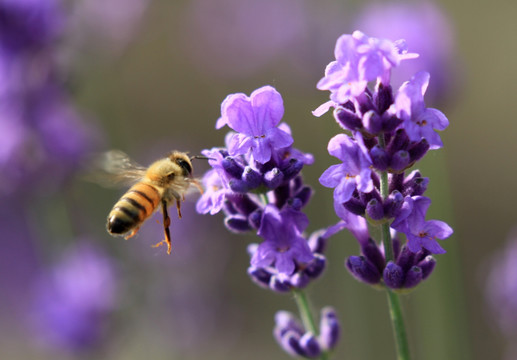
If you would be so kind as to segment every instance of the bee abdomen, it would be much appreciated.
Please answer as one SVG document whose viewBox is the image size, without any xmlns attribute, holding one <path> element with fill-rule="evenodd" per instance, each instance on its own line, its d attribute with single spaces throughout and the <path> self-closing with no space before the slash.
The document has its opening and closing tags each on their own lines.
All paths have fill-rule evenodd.
<svg viewBox="0 0 517 360">
<path fill-rule="evenodd" d="M 160 200 L 160 196 L 158 192 L 153 186 L 143 183 L 138 183 L 133 186 L 115 205 L 109 214 L 107 227 L 109 232 L 116 235 L 122 235 L 136 228 L 147 218 L 152 214 L 158 205 Z"/>
</svg>

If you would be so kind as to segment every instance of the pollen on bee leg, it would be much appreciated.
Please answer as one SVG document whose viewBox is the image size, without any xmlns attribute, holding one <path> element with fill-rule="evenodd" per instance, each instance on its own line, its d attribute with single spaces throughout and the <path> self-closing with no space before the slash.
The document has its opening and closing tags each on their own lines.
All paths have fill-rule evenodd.
<svg viewBox="0 0 517 360">
<path fill-rule="evenodd" d="M 172 248 L 170 239 L 165 239 L 156 244 L 152 245 L 153 248 L 156 248 L 162 246 L 164 243 L 167 244 L 167 254 L 170 255 L 171 253 Z"/>
</svg>

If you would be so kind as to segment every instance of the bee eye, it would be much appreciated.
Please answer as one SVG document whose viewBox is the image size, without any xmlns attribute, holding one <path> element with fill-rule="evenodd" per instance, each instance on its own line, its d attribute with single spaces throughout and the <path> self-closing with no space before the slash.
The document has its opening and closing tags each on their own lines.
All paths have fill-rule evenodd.
<svg viewBox="0 0 517 360">
<path fill-rule="evenodd" d="M 180 158 L 176 160 L 176 162 L 189 176 L 192 172 L 192 168 L 190 164 L 186 161 Z"/>
</svg>

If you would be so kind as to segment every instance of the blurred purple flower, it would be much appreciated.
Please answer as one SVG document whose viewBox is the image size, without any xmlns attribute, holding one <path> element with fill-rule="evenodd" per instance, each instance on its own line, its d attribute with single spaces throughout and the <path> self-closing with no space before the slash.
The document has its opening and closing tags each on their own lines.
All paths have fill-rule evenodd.
<svg viewBox="0 0 517 360">
<path fill-rule="evenodd" d="M 82 52 L 78 48 L 86 47 L 91 48 L 99 48 L 109 55 L 116 55 L 130 42 L 131 38 L 137 29 L 151 0 L 111 0 L 107 1 L 99 0 L 75 0 L 70 8 L 67 33 L 68 39 L 68 46 L 72 52 Z"/>
<path fill-rule="evenodd" d="M 115 266 L 109 257 L 87 242 L 82 242 L 68 249 L 59 261 L 41 275 L 35 286 L 33 310 L 34 329 L 37 333 L 37 337 L 49 345 L 64 349 L 77 351 L 88 350 L 100 345 L 105 338 L 108 316 L 116 308 L 118 284 L 115 271 Z"/>
<path fill-rule="evenodd" d="M 489 264 L 485 293 L 486 299 L 494 319 L 498 323 L 500 329 L 511 342 L 514 342 L 517 331 L 517 231 L 513 230 L 506 243 L 502 249 L 494 253 Z"/>
<path fill-rule="evenodd" d="M 52 44 L 62 32 L 65 20 L 60 7 L 61 5 L 59 0 L 0 0 L 0 52 L 5 53 L 26 53 L 32 51 L 36 51 Z"/>
<path fill-rule="evenodd" d="M 354 28 L 358 28 L 373 36 L 380 36 L 392 39 L 405 39 L 410 46 L 410 50 L 419 54 L 419 58 L 407 63 L 392 74 L 392 84 L 395 88 L 399 86 L 407 79 L 417 72 L 423 70 L 432 74 L 433 80 L 430 86 L 427 97 L 431 103 L 436 103 L 436 99 L 445 100 L 453 93 L 459 76 L 456 67 L 457 55 L 454 50 L 455 43 L 453 27 L 446 14 L 439 5 L 432 1 L 413 2 L 401 1 L 397 2 L 385 2 L 366 5 L 362 11 L 354 17 Z"/>
<path fill-rule="evenodd" d="M 250 0 L 224 0 L 215 2 L 210 0 L 196 0 L 190 1 L 183 24 L 184 44 L 194 63 L 200 68 L 214 75 L 241 76 L 257 70 L 276 58 L 281 52 L 293 44 L 304 31 L 306 20 L 305 6 L 302 2 L 295 0 L 285 0 L 280 2 L 273 0 L 254 1 Z"/>
<path fill-rule="evenodd" d="M 47 1 L 25 0 L 20 1 L 0 0 L 0 128 L 1 132 L 0 151 L 0 182 L 2 195 L 7 195 L 30 184 L 37 188 L 39 185 L 48 189 L 59 186 L 67 175 L 76 168 L 89 148 L 93 137 L 92 131 L 80 120 L 67 95 L 63 83 L 63 75 L 56 61 L 57 45 L 65 18 L 59 2 L 52 0 Z"/>
</svg>

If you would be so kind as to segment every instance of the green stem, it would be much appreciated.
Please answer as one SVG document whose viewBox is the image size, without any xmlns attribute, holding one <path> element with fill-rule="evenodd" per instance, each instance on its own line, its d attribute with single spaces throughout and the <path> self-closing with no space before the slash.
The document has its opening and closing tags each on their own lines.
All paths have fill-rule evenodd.
<svg viewBox="0 0 517 360">
<path fill-rule="evenodd" d="M 318 334 L 318 329 L 317 329 L 308 299 L 304 291 L 300 289 L 296 289 L 298 290 L 293 290 L 295 300 L 297 304 L 303 324 L 306 330 L 311 331 L 316 337 Z M 320 360 L 328 360 L 328 354 L 323 351 L 320 356 Z"/>
<path fill-rule="evenodd" d="M 392 323 L 397 351 L 397 360 L 409 360 L 410 358 L 408 342 L 404 323 L 402 310 L 398 294 L 386 287 L 387 292 L 390 315 Z M 390 261 L 394 261 L 394 255 L 389 223 L 383 223 L 381 227 L 382 242 L 384 247 L 386 263 Z M 386 170 L 385 171 L 380 172 L 380 189 L 382 198 L 386 199 L 389 194 L 388 174 Z M 382 133 L 378 138 L 379 144 L 382 148 L 385 148 L 385 141 L 384 136 Z"/>
<path fill-rule="evenodd" d="M 387 288 L 387 292 L 391 319 L 394 333 L 394 336 L 397 348 L 397 360 L 409 360 L 410 356 L 406 333 L 401 306 L 400 304 L 399 297 L 397 294 L 388 289 Z"/>
</svg>

